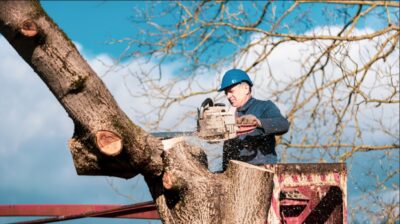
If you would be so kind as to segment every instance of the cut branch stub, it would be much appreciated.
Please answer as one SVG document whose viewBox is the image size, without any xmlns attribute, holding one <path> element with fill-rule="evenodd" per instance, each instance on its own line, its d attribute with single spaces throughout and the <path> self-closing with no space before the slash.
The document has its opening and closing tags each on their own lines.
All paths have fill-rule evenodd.
<svg viewBox="0 0 400 224">
<path fill-rule="evenodd" d="M 111 131 L 100 130 L 102 131 L 96 131 L 96 142 L 97 146 L 103 154 L 110 156 L 115 156 L 119 154 L 121 152 L 122 148 L 122 140 L 120 136 L 115 133 Z"/>
<path fill-rule="evenodd" d="M 35 36 L 38 32 L 37 26 L 35 22 L 33 20 L 29 19 L 23 22 L 21 26 L 21 32 L 24 36 L 28 37 L 32 37 Z"/>
<path fill-rule="evenodd" d="M 172 180 L 172 174 L 170 172 L 166 172 L 163 174 L 162 181 L 163 185 L 165 189 L 169 190 L 172 189 L 173 185 Z"/>
</svg>

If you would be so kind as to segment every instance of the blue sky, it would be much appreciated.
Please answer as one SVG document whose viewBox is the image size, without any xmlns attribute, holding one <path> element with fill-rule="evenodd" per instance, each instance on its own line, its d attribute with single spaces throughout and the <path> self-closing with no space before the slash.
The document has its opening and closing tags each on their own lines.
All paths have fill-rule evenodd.
<svg viewBox="0 0 400 224">
<path fill-rule="evenodd" d="M 101 1 L 42 1 L 41 3 L 44 9 L 72 40 L 77 41 L 85 47 L 85 52 L 88 56 L 106 52 L 114 56 L 118 56 L 125 47 L 121 44 L 115 44 L 111 45 L 107 44 L 112 38 L 120 39 L 135 34 L 137 31 L 130 20 L 134 11 L 133 8 L 143 6 L 146 4 L 139 1 L 134 2 L 130 1 L 119 1 L 115 2 Z"/>
<path fill-rule="evenodd" d="M 111 40 L 115 39 L 120 40 L 138 34 L 140 28 L 150 29 L 137 23 L 133 23 L 132 20 L 137 17 L 137 11 L 143 9 L 148 9 L 150 4 L 145 1 L 42 1 L 41 3 L 45 10 L 53 19 L 68 35 L 72 40 L 77 41 L 85 47 L 85 53 L 87 57 L 106 52 L 114 57 L 118 57 L 126 47 L 126 43 L 119 43 L 109 44 Z M 303 16 L 299 13 L 307 7 L 310 16 L 309 21 L 319 26 L 341 24 L 346 18 L 331 18 L 329 22 L 323 14 L 326 12 L 326 7 L 331 9 L 339 6 L 332 4 L 315 4 L 309 8 L 310 4 L 305 4 L 297 7 L 282 23 L 283 24 L 297 16 Z M 366 27 L 375 29 L 382 26 L 381 20 L 366 18 L 362 18 L 357 24 L 358 29 Z M 278 15 L 289 8 L 293 3 L 289 1 L 276 1 Z M 291 31 L 301 33 L 310 28 L 301 23 L 291 25 Z M 175 16 L 167 14 L 157 21 L 161 23 L 172 20 Z M 163 4 L 159 4 L 154 13 L 159 13 L 163 11 Z M 254 9 L 250 4 L 244 5 L 250 9 Z M 350 11 L 354 13 L 357 8 L 353 7 Z M 190 2 L 183 2 L 183 4 L 190 4 Z M 264 4 L 262 1 L 255 4 Z M 240 5 L 232 3 L 231 5 Z"/>
<path fill-rule="evenodd" d="M 73 133 L 73 124 L 62 107 L 40 79 L 20 58 L 4 39 L 0 35 L 0 78 L 1 82 L 0 97 L 0 204 L 39 203 L 125 204 L 151 200 L 147 189 L 140 177 L 128 180 L 113 178 L 86 176 L 77 176 L 67 144 Z M 42 5 L 47 12 L 65 33 L 75 42 L 83 55 L 99 75 L 104 75 L 109 70 L 101 64 L 112 64 L 112 58 L 118 57 L 125 47 L 123 44 L 106 44 L 113 38 L 119 39 L 137 34 L 138 30 L 130 21 L 134 12 L 133 8 L 145 8 L 148 4 L 144 1 L 118 1 L 114 2 L 100 1 L 42 1 Z M 133 99 L 126 90 L 123 83 L 126 77 L 123 69 L 103 78 L 105 82 L 123 109 L 133 121 L 141 120 L 132 112 L 132 105 L 143 105 L 142 99 Z M 103 221 L 86 219 L 84 223 L 132 223 L 132 220 L 109 220 Z M 363 21 L 360 28 L 372 28 L 380 26 L 369 21 Z M 166 64 L 166 73 L 170 75 L 172 69 L 181 65 L 174 63 Z M 357 194 L 356 186 L 349 183 L 349 192 Z M 0 223 L 6 223 L 13 220 L 21 220 L 12 218 L 0 218 Z M 359 164 L 353 172 L 362 172 L 365 164 Z M 358 162 L 363 160 L 362 155 L 358 155 L 354 160 Z M 279 56 L 283 58 L 290 57 L 290 52 Z M 280 69 L 290 69 L 290 66 L 280 66 Z M 175 118 L 171 114 L 166 124 Z M 147 223 L 150 221 L 134 221 L 134 223 Z M 185 127 L 192 127 L 194 123 L 188 123 Z M 380 153 L 375 153 L 373 157 L 380 157 Z M 68 223 L 82 223 L 82 221 L 72 221 Z M 218 85 L 213 80 L 209 85 Z M 318 16 L 314 15 L 313 19 L 318 20 Z M 132 87 L 138 84 L 133 82 Z M 128 196 L 122 196 L 119 192 Z"/>
</svg>

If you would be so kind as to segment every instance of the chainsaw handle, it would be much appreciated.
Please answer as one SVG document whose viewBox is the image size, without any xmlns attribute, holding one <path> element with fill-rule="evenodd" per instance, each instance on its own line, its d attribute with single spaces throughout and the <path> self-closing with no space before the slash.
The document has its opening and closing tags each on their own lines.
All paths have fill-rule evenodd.
<svg viewBox="0 0 400 224">
<path fill-rule="evenodd" d="M 206 98 L 202 103 L 200 107 L 199 109 L 198 107 L 198 121 L 201 117 L 202 120 L 204 111 L 206 108 L 207 107 L 211 107 L 213 106 L 213 102 L 211 98 Z"/>
<path fill-rule="evenodd" d="M 239 130 L 237 130 L 236 134 L 239 136 L 247 134 L 253 132 L 257 127 L 257 125 L 247 124 L 243 125 L 239 125 Z"/>
<path fill-rule="evenodd" d="M 201 108 L 197 108 L 197 130 L 199 131 L 200 126 L 199 121 L 201 119 L 203 119 L 203 114 L 206 107 L 206 106 L 211 107 L 213 106 L 213 102 L 211 98 L 206 98 L 202 103 L 200 107 Z"/>
<path fill-rule="evenodd" d="M 201 108 L 205 108 L 208 104 L 209 107 L 213 106 L 213 102 L 211 98 L 207 98 L 202 102 L 201 107 Z"/>
</svg>

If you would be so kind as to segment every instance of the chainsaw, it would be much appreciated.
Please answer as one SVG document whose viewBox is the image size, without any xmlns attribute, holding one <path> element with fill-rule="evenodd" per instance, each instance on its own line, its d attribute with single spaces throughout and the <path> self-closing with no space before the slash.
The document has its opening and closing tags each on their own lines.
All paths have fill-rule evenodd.
<svg viewBox="0 0 400 224">
<path fill-rule="evenodd" d="M 219 103 L 215 104 L 209 97 L 202 102 L 201 106 L 197 110 L 197 132 L 159 132 L 151 133 L 155 136 L 164 139 L 180 136 L 197 136 L 200 138 L 205 140 L 210 143 L 215 143 L 223 141 L 237 137 L 238 127 L 236 123 L 236 109 L 232 107 L 228 107 L 223 104 Z"/>
<path fill-rule="evenodd" d="M 197 136 L 209 142 L 215 142 L 222 141 L 234 138 L 238 135 L 236 133 L 238 129 L 236 122 L 236 109 L 232 107 L 228 108 L 223 104 L 214 104 L 210 98 L 206 98 L 198 109 L 197 124 Z"/>
</svg>

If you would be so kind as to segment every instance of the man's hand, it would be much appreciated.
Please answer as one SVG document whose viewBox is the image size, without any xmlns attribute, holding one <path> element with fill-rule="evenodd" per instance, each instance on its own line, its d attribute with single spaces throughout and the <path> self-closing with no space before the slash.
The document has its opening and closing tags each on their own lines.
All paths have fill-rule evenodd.
<svg viewBox="0 0 400 224">
<path fill-rule="evenodd" d="M 236 120 L 236 122 L 239 128 L 238 132 L 237 130 L 237 135 L 242 135 L 247 134 L 253 131 L 255 128 L 260 127 L 261 127 L 261 123 L 259 119 L 258 119 L 253 115 L 243 115 L 245 116 L 238 117 Z"/>
</svg>

